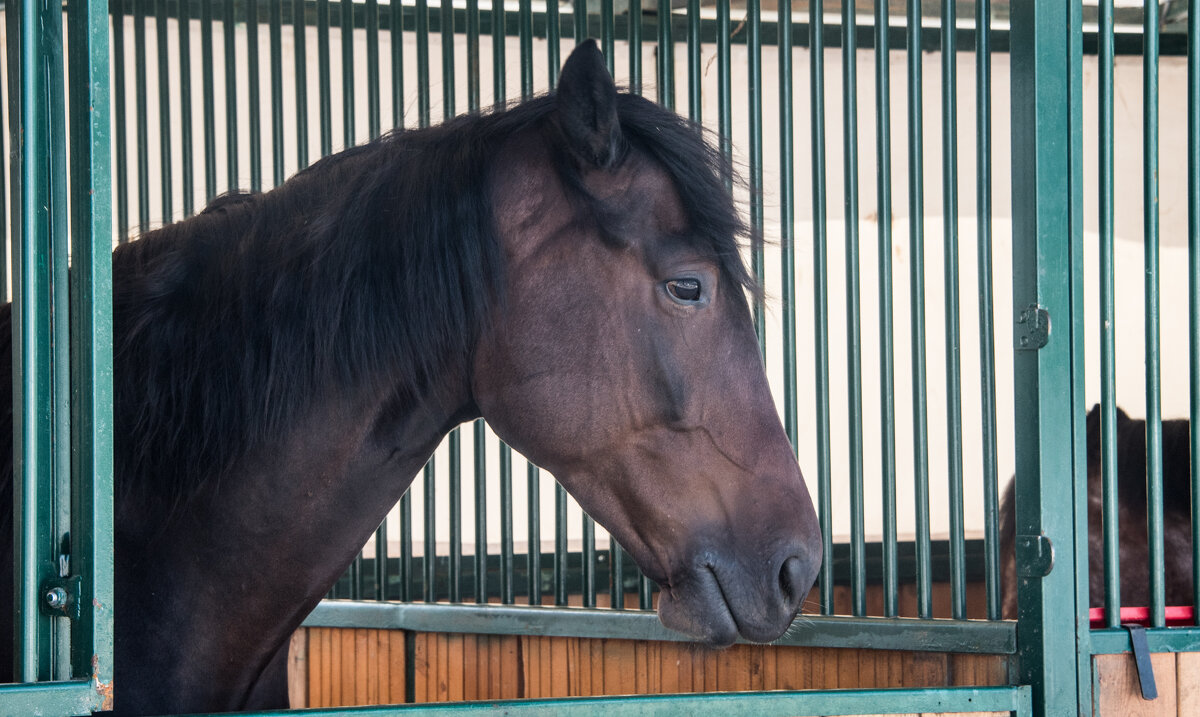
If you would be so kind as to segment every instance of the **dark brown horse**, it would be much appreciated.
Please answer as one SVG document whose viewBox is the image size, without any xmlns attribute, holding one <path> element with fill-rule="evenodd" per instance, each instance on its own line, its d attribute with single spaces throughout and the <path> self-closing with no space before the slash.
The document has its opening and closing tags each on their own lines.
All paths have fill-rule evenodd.
<svg viewBox="0 0 1200 717">
<path fill-rule="evenodd" d="M 748 311 L 747 292 L 755 290 L 738 253 L 742 226 L 726 187 L 731 171 L 692 124 L 646 100 L 617 92 L 594 43 L 587 42 L 565 62 L 558 91 L 504 111 L 457 118 L 433 129 L 399 132 L 323 160 L 270 193 L 223 197 L 194 218 L 163 228 L 114 251 L 116 511 L 115 710 L 123 715 L 283 706 L 287 639 L 347 565 L 453 426 L 482 415 L 505 441 L 554 474 L 660 586 L 662 623 L 711 645 L 774 640 L 788 628 L 815 576 L 821 554 L 815 512 L 770 396 Z M 9 381 L 0 377 L 0 405 L 9 406 Z M 4 308 L 0 335 L 9 340 L 8 308 Z"/>
<path fill-rule="evenodd" d="M 1117 408 L 1116 445 L 1120 538 L 1119 559 L 1121 606 L 1149 606 L 1149 568 L 1146 501 L 1146 449 L 1145 420 L 1133 419 Z M 1165 600 L 1167 605 L 1191 605 L 1193 568 L 1190 526 L 1190 498 L 1189 425 L 1188 420 L 1166 420 L 1162 423 L 1165 562 Z M 1104 607 L 1104 557 L 1101 476 L 1101 408 L 1097 404 L 1087 415 L 1088 477 L 1088 538 L 1089 602 L 1092 607 Z M 1014 485 L 1010 482 L 1002 503 L 1000 529 L 1003 578 L 1003 616 L 1011 619 L 1017 617 L 1017 598 L 1014 547 L 1015 538 Z"/>
</svg>

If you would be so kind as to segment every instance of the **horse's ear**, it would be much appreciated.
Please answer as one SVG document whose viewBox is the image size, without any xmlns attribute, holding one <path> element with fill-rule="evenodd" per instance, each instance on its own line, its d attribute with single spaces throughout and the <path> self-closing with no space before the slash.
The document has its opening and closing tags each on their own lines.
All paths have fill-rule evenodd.
<svg viewBox="0 0 1200 717">
<path fill-rule="evenodd" d="M 617 112 L 617 94 L 615 84 L 604 63 L 603 57 L 594 40 L 589 39 L 578 45 L 568 58 L 562 69 L 556 95 L 556 102 L 562 130 L 572 150 L 585 162 L 600 168 L 610 168 L 619 161 L 622 146 L 620 125 Z"/>
</svg>

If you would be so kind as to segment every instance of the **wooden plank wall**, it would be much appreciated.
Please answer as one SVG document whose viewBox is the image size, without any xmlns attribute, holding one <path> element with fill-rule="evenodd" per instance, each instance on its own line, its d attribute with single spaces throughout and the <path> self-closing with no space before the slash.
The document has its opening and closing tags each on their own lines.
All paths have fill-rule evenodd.
<svg viewBox="0 0 1200 717">
<path fill-rule="evenodd" d="M 1160 653 L 1151 655 L 1158 694 L 1157 700 L 1149 701 L 1143 699 L 1133 658 L 1131 654 L 1098 655 L 1093 658 L 1094 683 L 1096 687 L 1094 716 L 1103 717 L 1195 717 L 1200 714 L 1200 653 Z"/>
<path fill-rule="evenodd" d="M 413 633 L 412 692 L 416 702 L 749 690 L 990 685 L 1007 684 L 1007 660 L 1005 656 L 741 645 L 721 651 L 687 643 L 601 639 L 426 633 Z M 405 692 L 405 634 L 400 631 L 311 628 L 301 630 L 293 644 L 293 706 L 327 707 L 404 702 Z"/>
</svg>

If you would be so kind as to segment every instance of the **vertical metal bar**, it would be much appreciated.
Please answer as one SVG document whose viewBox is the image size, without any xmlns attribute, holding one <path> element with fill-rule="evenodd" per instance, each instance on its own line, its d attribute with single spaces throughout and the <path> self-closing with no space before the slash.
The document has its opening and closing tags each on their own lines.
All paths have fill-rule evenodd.
<svg viewBox="0 0 1200 717">
<path fill-rule="evenodd" d="M 1090 656 L 1088 646 L 1086 555 L 1086 438 L 1083 423 L 1083 375 L 1073 358 L 1083 354 L 1082 297 L 1082 103 L 1082 32 L 1079 6 L 1053 3 L 1013 3 L 1011 29 L 1012 166 L 1022 168 L 1012 176 L 1013 236 L 1013 307 L 1018 339 L 1040 309 L 1053 317 L 1053 338 L 1038 349 L 1028 341 L 1014 353 L 1014 418 L 1016 453 L 1016 534 L 1030 552 L 1053 550 L 1054 569 L 1042 577 L 1022 575 L 1018 580 L 1021 619 L 1018 623 L 1018 680 L 1033 687 L 1034 701 L 1045 715 L 1073 714 L 1091 702 Z"/>
<path fill-rule="evenodd" d="M 731 33 L 729 0 L 717 0 L 717 59 L 718 81 L 718 133 L 722 155 L 732 166 L 732 97 L 731 74 Z M 727 188 L 732 190 L 732 186 L 727 181 Z M 700 58 L 700 53 L 698 49 L 697 62 Z M 697 46 L 700 39 L 697 35 Z"/>
<path fill-rule="evenodd" d="M 898 614 L 897 517 L 896 485 L 893 314 L 892 294 L 893 288 L 891 217 L 892 213 L 891 183 L 890 54 L 888 32 L 890 24 L 887 0 L 875 0 L 875 85 L 877 164 L 879 311 L 880 360 L 881 482 L 883 525 L 882 556 L 883 590 L 883 613 L 891 618 Z"/>
<path fill-rule="evenodd" d="M 285 178 L 285 139 L 283 123 L 282 27 L 282 0 L 271 0 L 269 27 L 270 56 L 271 94 L 272 162 L 272 181 L 274 187 L 282 184 Z"/>
<path fill-rule="evenodd" d="M 172 140 L 172 121 L 170 108 L 171 86 L 171 75 L 169 69 L 169 46 L 167 24 L 167 0 L 157 0 L 155 11 L 156 44 L 158 65 L 159 123 L 159 136 L 161 171 L 160 183 L 161 195 L 161 222 L 170 223 L 173 218 L 172 200 L 173 196 Z"/>
<path fill-rule="evenodd" d="M 388 544 L 387 521 L 386 516 L 377 529 L 375 535 L 375 549 L 374 580 L 375 584 L 374 599 L 379 602 L 388 600 L 387 592 L 388 576 Z"/>
<path fill-rule="evenodd" d="M 922 13 L 920 0 L 908 0 L 907 9 L 908 132 L 909 238 L 911 259 L 910 274 L 911 360 L 912 365 L 913 419 L 916 582 L 918 617 L 932 618 L 932 588 L 928 448 L 924 276 L 924 243 L 922 77 L 921 26 Z"/>
<path fill-rule="evenodd" d="M 1120 579 L 1116 423 L 1115 357 L 1114 246 L 1113 143 L 1114 134 L 1113 113 L 1113 73 L 1114 45 L 1112 0 L 1101 0 L 1099 8 L 1098 49 L 1098 135 L 1099 139 L 1098 156 L 1100 183 L 1098 190 L 1099 230 L 1101 377 L 1101 471 L 1103 514 L 1106 626 L 1113 628 L 1120 626 Z"/>
<path fill-rule="evenodd" d="M 639 569 L 639 608 L 642 610 L 653 610 L 653 583 L 643 574 L 641 574 Z"/>
<path fill-rule="evenodd" d="M 961 436 L 962 430 L 959 313 L 957 185 L 957 96 L 956 89 L 955 0 L 942 0 L 942 128 L 944 253 L 945 332 L 946 336 L 948 463 L 951 580 L 951 612 L 954 619 L 966 619 L 965 545 L 963 514 L 963 486 Z"/>
<path fill-rule="evenodd" d="M 990 0 L 976 0 L 976 69 L 977 197 L 978 285 L 979 289 L 981 402 L 985 536 L 985 589 L 987 593 L 987 617 L 994 620 L 1001 618 L 1000 564 L 998 532 L 999 499 L 998 488 L 994 328 L 993 317 L 991 201 L 991 145 Z"/>
<path fill-rule="evenodd" d="M 127 134 L 126 104 L 125 21 L 123 0 L 110 0 L 110 10 L 112 14 L 112 27 L 111 42 L 113 57 L 116 69 L 112 76 L 113 107 L 115 136 L 114 135 L 117 230 L 119 243 L 125 243 L 129 237 L 129 210 Z M 5 267 L 5 280 L 7 284 L 7 267 Z"/>
<path fill-rule="evenodd" d="M 658 0 L 658 8 L 657 25 L 658 31 L 656 56 L 657 78 L 658 87 L 657 94 L 658 103 L 670 110 L 674 110 L 675 104 L 674 79 L 674 48 L 672 34 L 672 15 L 671 0 Z"/>
<path fill-rule="evenodd" d="M 507 96 L 506 68 L 507 64 L 506 50 L 507 34 L 506 30 L 507 22 L 506 12 L 503 0 L 492 0 L 492 37 L 493 59 L 493 84 L 494 106 L 501 109 L 505 104 Z"/>
<path fill-rule="evenodd" d="M 322 157 L 329 155 L 332 151 L 331 83 L 330 66 L 330 15 L 329 0 L 317 0 L 316 7 L 317 16 L 318 64 L 318 104 L 320 131 L 320 153 Z"/>
<path fill-rule="evenodd" d="M 236 24 L 234 0 L 224 0 L 223 26 L 224 34 L 226 125 L 225 130 L 227 154 L 227 190 L 237 189 L 239 185 L 239 163 L 240 151 L 238 138 L 240 134 L 238 121 L 237 100 L 237 85 L 238 67 L 236 53 Z"/>
<path fill-rule="evenodd" d="M 481 105 L 480 33 L 480 13 L 478 0 L 467 0 L 466 15 L 467 54 L 468 112 L 477 114 Z"/>
<path fill-rule="evenodd" d="M 201 4 L 202 89 L 205 174 L 205 201 L 210 201 L 217 195 L 216 164 L 215 77 L 214 72 L 213 19 L 212 3 L 206 2 Z"/>
<path fill-rule="evenodd" d="M 340 7 L 340 39 L 342 59 L 343 137 L 344 147 L 354 146 L 356 133 L 355 120 L 355 75 L 354 30 L 354 3 L 347 0 L 342 0 Z"/>
<path fill-rule="evenodd" d="M 585 513 L 582 522 L 582 559 L 583 607 L 596 607 L 596 591 L 597 593 L 595 574 L 596 557 L 595 536 L 595 524 L 593 519 Z"/>
<path fill-rule="evenodd" d="M 1190 347 L 1189 359 L 1190 387 L 1200 387 L 1200 12 L 1188 12 L 1188 52 L 1187 59 L 1188 75 L 1188 206 L 1189 228 L 1189 325 Z M 1194 620 L 1200 626 L 1200 431 L 1190 431 L 1191 510 Z M 1190 398 L 1190 426 L 1200 426 L 1200 390 L 1192 388 Z"/>
<path fill-rule="evenodd" d="M 821 614 L 832 614 L 834 608 L 832 558 L 832 515 L 830 449 L 828 281 L 825 169 L 823 8 L 821 3 L 811 3 L 810 8 L 810 70 L 812 117 L 813 230 L 815 390 L 817 417 L 818 511 L 820 519 L 824 557 L 820 575 Z M 785 427 L 794 448 L 797 441 L 795 366 L 795 315 L 792 298 L 794 294 L 794 254 L 791 249 L 794 217 L 792 179 L 791 70 L 792 22 L 789 3 L 780 0 L 780 62 L 781 106 L 785 108 L 781 120 L 782 181 L 780 194 L 784 212 L 781 236 L 785 274 L 783 292 L 785 305 L 783 339 L 785 378 Z"/>
<path fill-rule="evenodd" d="M 574 46 L 582 42 L 587 38 L 588 26 L 587 0 L 573 0 L 572 4 L 573 24 L 572 22 Z"/>
<path fill-rule="evenodd" d="M 623 551 L 616 539 L 609 535 L 610 547 L 609 551 L 610 563 L 610 607 L 621 610 L 625 608 L 623 575 L 624 569 Z"/>
<path fill-rule="evenodd" d="M 567 495 L 565 489 L 556 482 L 555 487 L 555 543 L 553 572 L 555 605 L 564 607 L 567 603 L 568 542 L 567 537 Z"/>
<path fill-rule="evenodd" d="M 435 582 L 436 576 L 436 479 L 434 459 L 431 457 L 424 467 L 424 508 L 423 512 L 424 532 L 423 577 L 423 598 L 425 602 L 434 602 L 436 598 Z"/>
<path fill-rule="evenodd" d="M 499 455 L 501 518 L 501 600 L 503 604 L 515 604 L 514 522 L 513 515 L 512 470 L 512 452 L 509 446 L 501 442 L 499 448 Z"/>
<path fill-rule="evenodd" d="M 700 0 L 687 0 L 687 61 L 689 110 L 688 115 L 691 120 L 698 123 L 702 121 L 702 78 L 701 55 L 700 22 Z M 666 19 L 670 19 L 669 14 Z"/>
<path fill-rule="evenodd" d="M 297 166 L 302 169 L 308 165 L 308 141 L 307 64 L 307 24 L 305 18 L 305 0 L 294 0 L 292 10 L 295 78 Z"/>
<path fill-rule="evenodd" d="M 846 286 L 848 406 L 849 410 L 849 469 L 851 506 L 851 605 L 853 614 L 861 616 L 866 614 L 866 588 L 862 451 L 861 318 L 859 265 L 858 204 L 857 53 L 855 2 L 842 3 L 843 133 L 844 212 L 846 251 Z"/>
<path fill-rule="evenodd" d="M 540 524 L 540 488 L 539 483 L 540 469 L 530 461 L 527 468 L 528 532 L 527 563 L 528 567 L 528 580 L 527 584 L 529 603 L 533 605 L 541 604 L 541 547 Z"/>
<path fill-rule="evenodd" d="M 521 85 L 521 100 L 529 100 L 533 95 L 532 40 L 533 33 L 531 0 L 520 0 L 518 8 L 518 25 Z"/>
<path fill-rule="evenodd" d="M 643 90 L 642 37 L 642 23 L 643 19 L 642 0 L 629 0 L 629 53 L 630 91 L 634 94 L 641 95 Z"/>
<path fill-rule="evenodd" d="M 195 178 L 193 134 L 193 120 L 191 70 L 191 41 L 192 31 L 188 3 L 180 2 L 178 12 L 178 39 L 180 116 L 182 192 L 182 211 L 184 217 L 191 216 L 194 212 Z"/>
<path fill-rule="evenodd" d="M 259 192 L 262 188 L 262 131 L 261 127 L 259 43 L 258 36 L 259 22 L 257 13 L 258 7 L 257 0 L 246 2 L 247 89 L 248 97 L 247 108 L 249 131 L 248 145 L 250 172 L 250 189 Z"/>
<path fill-rule="evenodd" d="M 462 562 L 462 511 L 461 484 L 462 480 L 461 461 L 461 431 L 457 427 L 450 432 L 448 443 L 449 477 L 448 486 L 450 545 L 449 568 L 449 600 L 456 603 L 462 602 L 461 582 Z"/>
<path fill-rule="evenodd" d="M 488 603 L 487 544 L 488 539 L 487 522 L 487 465 L 485 424 L 483 419 L 476 419 L 473 423 L 474 453 L 474 478 L 475 504 L 474 508 L 475 524 L 474 574 L 475 578 L 474 590 L 475 602 L 480 603 Z"/>
<path fill-rule="evenodd" d="M 147 58 L 145 32 L 147 0 L 134 0 L 135 78 L 135 111 L 137 122 L 137 161 L 139 233 L 144 233 L 149 230 L 150 217 L 149 196 L 149 183 L 148 96 L 146 70 Z"/>
<path fill-rule="evenodd" d="M 611 75 L 615 76 L 615 36 L 614 5 L 613 0 L 601 0 L 601 44 L 606 63 L 606 67 Z M 631 16 L 630 23 L 634 22 Z"/>
<path fill-rule="evenodd" d="M 1159 324 L 1160 320 L 1159 269 L 1158 84 L 1159 38 L 1158 3 L 1145 3 L 1143 33 L 1144 43 L 1143 70 L 1143 185 L 1145 268 L 1145 335 L 1147 506 L 1151 623 L 1156 627 L 1165 626 L 1165 564 L 1163 552 L 1162 460 L 1160 358 Z"/>
<path fill-rule="evenodd" d="M 365 7 L 366 16 L 367 88 L 368 116 L 368 138 L 373 139 L 381 135 L 381 117 L 379 39 L 379 17 L 378 0 L 367 0 Z"/>
<path fill-rule="evenodd" d="M 763 89 L 761 11 L 761 0 L 747 0 L 746 9 L 747 17 L 748 95 L 749 124 L 747 128 L 749 149 L 749 209 L 751 236 L 751 269 L 757 285 L 761 287 L 765 282 L 765 254 L 763 238 L 764 216 L 763 137 Z M 765 300 L 760 296 L 755 298 L 752 317 L 760 350 L 766 357 Z"/>
<path fill-rule="evenodd" d="M 81 108 L 71 125 L 72 229 L 71 301 L 74 403 L 72 448 L 75 456 L 72 479 L 76 486 L 73 510 L 72 568 L 75 573 L 84 576 L 80 598 L 83 610 L 72 635 L 72 676 L 90 676 L 101 692 L 113 679 L 112 632 L 113 579 L 112 440 L 108 430 L 112 420 L 111 223 L 111 187 L 108 13 L 104 1 L 68 5 L 71 91 L 71 107 Z"/>
<path fill-rule="evenodd" d="M 392 100 L 393 128 L 400 128 L 404 127 L 404 74 L 403 49 L 403 3 L 399 0 L 390 0 L 390 36 L 392 79 Z"/>
<path fill-rule="evenodd" d="M 428 0 L 416 0 L 416 21 L 415 25 L 417 52 L 418 96 L 418 126 L 423 128 L 430 125 L 431 100 L 430 96 L 429 37 L 429 21 Z"/>
<path fill-rule="evenodd" d="M 561 28 L 557 1 L 545 3 L 546 24 L 548 80 L 550 90 L 555 91 L 560 67 L 560 48 L 561 44 L 560 33 Z"/>
<path fill-rule="evenodd" d="M 412 588 L 413 582 L 413 543 L 412 496 L 411 489 L 403 494 L 400 503 L 400 544 L 401 552 L 399 570 L 399 592 L 398 599 L 405 602 L 412 601 L 414 596 Z"/>
</svg>

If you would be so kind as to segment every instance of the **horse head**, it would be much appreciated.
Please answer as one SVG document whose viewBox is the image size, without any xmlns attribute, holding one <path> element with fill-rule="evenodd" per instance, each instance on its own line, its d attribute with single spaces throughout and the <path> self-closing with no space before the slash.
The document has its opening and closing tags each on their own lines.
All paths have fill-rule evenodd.
<svg viewBox="0 0 1200 717">
<path fill-rule="evenodd" d="M 505 256 L 505 278 L 496 310 L 475 351 L 471 384 L 474 402 L 501 438 L 553 474 L 589 514 L 607 528 L 662 590 L 658 612 L 665 626 L 714 645 L 777 639 L 787 629 L 812 585 L 822 554 L 813 505 L 770 395 L 745 291 L 752 286 L 736 248 L 741 223 L 725 184 L 729 170 L 692 124 L 640 97 L 618 93 L 593 42 L 579 46 L 564 65 L 553 110 L 547 120 L 505 141 L 491 179 L 496 226 Z"/>
</svg>

